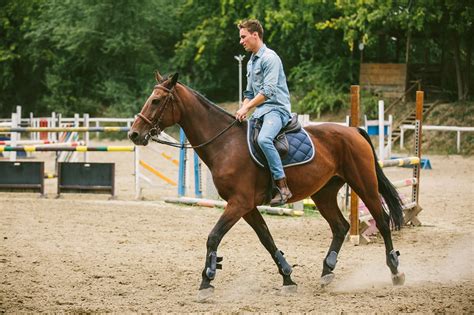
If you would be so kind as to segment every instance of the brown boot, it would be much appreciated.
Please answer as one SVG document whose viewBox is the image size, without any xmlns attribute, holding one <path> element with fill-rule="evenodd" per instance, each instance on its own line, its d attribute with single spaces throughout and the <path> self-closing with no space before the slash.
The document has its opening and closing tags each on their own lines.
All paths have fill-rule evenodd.
<svg viewBox="0 0 474 315">
<path fill-rule="evenodd" d="M 288 200 L 292 197 L 292 194 L 287 185 L 286 179 L 285 177 L 283 178 L 275 181 L 278 191 L 277 193 L 270 202 L 270 206 L 274 207 L 275 206 L 280 206 L 286 204 Z"/>
</svg>

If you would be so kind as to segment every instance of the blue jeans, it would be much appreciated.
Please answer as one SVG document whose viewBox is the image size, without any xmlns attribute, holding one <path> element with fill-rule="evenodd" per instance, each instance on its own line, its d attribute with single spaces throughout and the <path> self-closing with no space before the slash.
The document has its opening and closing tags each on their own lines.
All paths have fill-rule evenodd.
<svg viewBox="0 0 474 315">
<path fill-rule="evenodd" d="M 262 117 L 263 121 L 262 127 L 258 136 L 257 141 L 259 146 L 263 152 L 269 165 L 270 171 L 274 180 L 278 180 L 284 178 L 285 176 L 281 159 L 273 143 L 273 141 L 282 128 L 288 123 L 290 117 L 289 116 L 274 110 L 267 113 Z"/>
</svg>

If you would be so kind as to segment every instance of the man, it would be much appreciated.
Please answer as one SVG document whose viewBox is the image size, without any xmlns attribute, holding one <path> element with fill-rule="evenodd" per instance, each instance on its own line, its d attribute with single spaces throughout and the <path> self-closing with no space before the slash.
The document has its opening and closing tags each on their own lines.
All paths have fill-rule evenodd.
<svg viewBox="0 0 474 315">
<path fill-rule="evenodd" d="M 263 123 L 257 140 L 258 144 L 265 156 L 269 166 L 272 177 L 279 191 L 270 202 L 271 206 L 283 205 L 291 198 L 292 194 L 288 187 L 281 159 L 273 143 L 274 139 L 283 127 L 287 124 L 291 117 L 291 109 L 290 98 L 282 63 L 278 55 L 263 43 L 263 28 L 258 20 L 245 20 L 238 25 L 241 44 L 245 50 L 253 53 L 247 64 L 247 85 L 242 106 L 235 114 L 236 119 L 240 121 L 246 119 L 249 111 L 254 108 L 253 118 L 261 119 Z"/>
</svg>

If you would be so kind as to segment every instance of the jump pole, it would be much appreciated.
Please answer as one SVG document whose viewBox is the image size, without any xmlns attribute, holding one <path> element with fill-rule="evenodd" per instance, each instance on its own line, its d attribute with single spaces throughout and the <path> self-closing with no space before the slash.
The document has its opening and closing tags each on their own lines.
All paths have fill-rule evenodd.
<svg viewBox="0 0 474 315">
<path fill-rule="evenodd" d="M 216 208 L 225 208 L 228 202 L 221 200 L 216 200 L 199 198 L 185 197 L 179 197 L 177 198 L 165 198 L 165 202 L 169 203 L 182 204 L 196 206 Z M 277 215 L 298 216 L 304 216 L 304 211 L 285 208 L 274 207 L 266 206 L 257 206 L 257 209 L 262 213 Z"/>
<path fill-rule="evenodd" d="M 40 146 L 0 146 L 0 152 L 54 152 L 61 151 L 84 152 L 132 152 L 135 150 L 135 146 L 46 146 L 48 147 Z"/>
<path fill-rule="evenodd" d="M 35 132 L 127 132 L 131 129 L 129 127 L 111 126 L 109 127 L 0 127 L 0 132 L 16 132 L 20 133 Z"/>
<path fill-rule="evenodd" d="M 175 186 L 177 186 L 176 182 L 172 180 L 167 177 L 150 165 L 144 161 L 143 160 L 139 160 L 139 164 L 152 173 L 168 183 L 169 184 Z"/>
<path fill-rule="evenodd" d="M 358 246 L 360 241 L 359 230 L 358 197 L 351 187 L 351 195 L 350 228 L 350 239 L 351 243 Z M 360 103 L 360 87 L 357 85 L 351 85 L 351 112 L 350 127 L 359 127 Z"/>
</svg>

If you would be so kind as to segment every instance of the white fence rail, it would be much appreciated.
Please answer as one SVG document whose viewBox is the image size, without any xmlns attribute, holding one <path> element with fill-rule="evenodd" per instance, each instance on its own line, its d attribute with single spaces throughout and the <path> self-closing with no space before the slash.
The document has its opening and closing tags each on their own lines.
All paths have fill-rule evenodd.
<svg viewBox="0 0 474 315">
<path fill-rule="evenodd" d="M 474 127 L 467 127 L 445 126 L 423 125 L 423 132 L 431 130 L 438 131 L 452 131 L 456 132 L 457 146 L 457 152 L 459 153 L 461 149 L 461 132 L 472 132 L 474 131 Z M 414 130 L 416 126 L 412 125 L 401 125 L 400 149 L 404 149 L 404 131 L 407 130 Z"/>
</svg>

